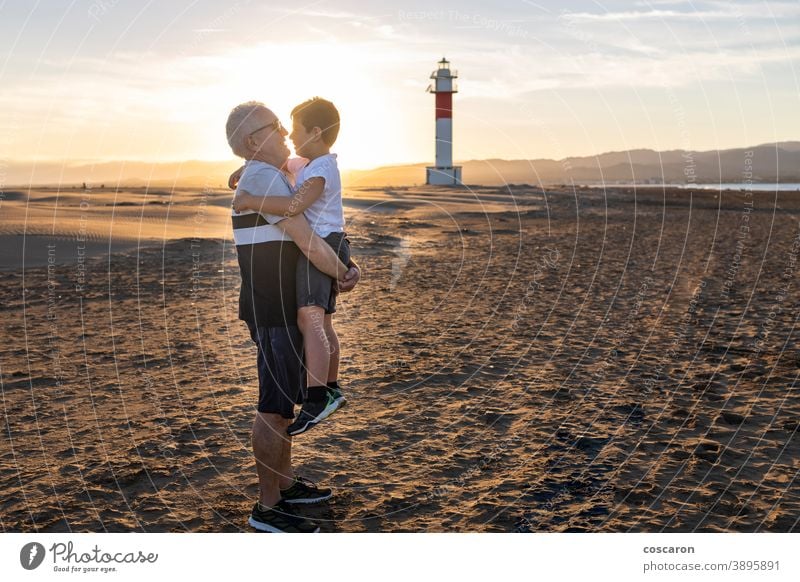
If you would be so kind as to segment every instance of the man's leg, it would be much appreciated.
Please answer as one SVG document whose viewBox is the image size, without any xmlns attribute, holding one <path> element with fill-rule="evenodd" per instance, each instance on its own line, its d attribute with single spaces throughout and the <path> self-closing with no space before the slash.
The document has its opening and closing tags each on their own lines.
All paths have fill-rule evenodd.
<svg viewBox="0 0 800 582">
<path fill-rule="evenodd" d="M 340 361 L 340 346 L 338 338 L 332 323 L 332 314 L 326 314 L 324 318 L 324 328 L 328 343 L 329 365 L 327 379 L 327 383 L 338 381 L 338 377 Z"/>
<path fill-rule="evenodd" d="M 280 489 L 289 487 L 293 479 L 291 464 L 291 438 L 286 433 L 286 429 L 291 421 L 277 414 L 257 412 L 254 422 L 252 433 L 252 442 L 259 482 L 259 502 L 266 507 L 271 507 L 278 503 L 281 498 Z"/>
<path fill-rule="evenodd" d="M 291 438 L 287 433 L 296 404 L 300 398 L 303 379 L 302 362 L 300 358 L 301 338 L 297 328 L 257 328 L 252 331 L 252 335 L 258 346 L 259 393 L 258 412 L 255 417 L 252 430 L 252 443 L 259 482 L 259 499 L 247 521 L 251 526 L 261 531 L 280 532 L 310 532 L 320 531 L 317 525 L 295 514 L 286 504 L 294 502 L 314 502 L 331 496 L 331 491 L 324 492 L 307 486 L 303 489 L 295 484 L 291 455 Z"/>
<path fill-rule="evenodd" d="M 326 386 L 331 358 L 329 352 L 330 348 L 325 328 L 325 316 L 323 308 L 315 305 L 298 308 L 298 326 L 303 336 L 303 343 L 305 355 L 305 364 L 308 374 L 307 387 Z"/>
<path fill-rule="evenodd" d="M 292 486 L 295 477 L 292 464 L 291 452 L 292 448 L 292 437 L 287 434 L 283 441 L 281 461 L 281 473 L 279 479 L 279 486 L 281 490 L 285 490 Z"/>
<path fill-rule="evenodd" d="M 289 420 L 278 414 L 258 412 L 254 421 L 252 439 L 259 481 L 259 499 L 250 516 L 248 522 L 251 526 L 260 531 L 309 533 L 319 532 L 319 526 L 293 512 L 286 503 L 298 502 L 298 498 L 307 504 L 329 498 L 332 494 L 332 490 L 322 490 L 306 486 L 302 491 L 296 486 L 292 486 L 294 479 L 291 468 L 291 439 L 285 433 Z M 287 499 L 281 489 L 288 490 L 284 492 L 295 500 Z"/>
</svg>

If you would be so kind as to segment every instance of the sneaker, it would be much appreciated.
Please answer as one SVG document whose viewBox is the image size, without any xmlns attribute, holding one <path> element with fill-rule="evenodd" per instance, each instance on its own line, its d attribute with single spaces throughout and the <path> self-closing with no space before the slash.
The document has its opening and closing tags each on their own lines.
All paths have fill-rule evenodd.
<svg viewBox="0 0 800 582">
<path fill-rule="evenodd" d="M 297 418 L 287 429 L 287 433 L 292 436 L 298 435 L 312 428 L 335 412 L 346 404 L 347 400 L 338 389 L 328 388 L 325 395 L 325 399 L 318 401 L 305 401 Z"/>
<path fill-rule="evenodd" d="M 319 527 L 312 522 L 294 513 L 293 509 L 282 500 L 274 506 L 265 510 L 260 509 L 258 501 L 255 505 L 248 522 L 252 527 L 260 531 L 278 533 L 315 533 L 319 532 Z"/>
<path fill-rule="evenodd" d="M 328 391 L 331 395 L 334 401 L 338 403 L 338 408 L 342 408 L 347 402 L 346 398 L 338 387 L 334 388 L 329 386 Z"/>
<path fill-rule="evenodd" d="M 300 477 L 295 477 L 294 483 L 287 489 L 281 491 L 282 502 L 290 504 L 307 504 L 320 502 L 331 498 L 333 494 L 332 489 L 328 488 L 319 488 L 314 483 L 307 479 Z"/>
</svg>

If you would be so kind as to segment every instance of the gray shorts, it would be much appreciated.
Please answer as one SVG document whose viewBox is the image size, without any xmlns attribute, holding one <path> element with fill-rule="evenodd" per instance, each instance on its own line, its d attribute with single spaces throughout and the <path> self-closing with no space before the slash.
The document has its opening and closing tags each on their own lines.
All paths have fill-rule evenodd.
<svg viewBox="0 0 800 582">
<path fill-rule="evenodd" d="M 338 293 L 338 289 L 334 280 L 320 271 L 309 262 L 307 258 L 303 256 L 297 261 L 296 281 L 297 303 L 298 308 L 312 305 L 322 307 L 327 315 L 336 312 L 336 300 Z M 335 232 L 324 238 L 325 242 L 335 251 L 342 262 L 347 265 L 350 259 L 350 246 L 345 233 Z"/>
</svg>

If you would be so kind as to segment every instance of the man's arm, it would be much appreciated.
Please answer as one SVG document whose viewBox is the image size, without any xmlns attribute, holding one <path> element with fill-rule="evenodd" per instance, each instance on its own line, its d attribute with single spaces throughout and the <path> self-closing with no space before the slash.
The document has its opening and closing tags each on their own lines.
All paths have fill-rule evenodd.
<svg viewBox="0 0 800 582">
<path fill-rule="evenodd" d="M 238 191 L 233 200 L 233 207 L 235 211 L 248 210 L 278 216 L 291 217 L 302 213 L 321 196 L 326 181 L 318 176 L 305 181 L 301 186 L 291 197 L 283 196 L 256 196 L 242 189 Z"/>
<path fill-rule="evenodd" d="M 279 221 L 276 225 L 289 235 L 301 251 L 316 268 L 338 281 L 343 279 L 348 269 L 339 259 L 335 252 L 324 240 L 314 233 L 305 217 L 299 215 Z"/>
</svg>

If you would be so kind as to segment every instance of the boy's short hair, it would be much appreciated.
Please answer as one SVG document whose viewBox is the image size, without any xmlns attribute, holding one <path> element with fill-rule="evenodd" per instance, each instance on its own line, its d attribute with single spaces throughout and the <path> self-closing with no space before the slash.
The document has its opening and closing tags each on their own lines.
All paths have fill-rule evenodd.
<svg viewBox="0 0 800 582">
<path fill-rule="evenodd" d="M 307 131 L 311 131 L 315 127 L 321 128 L 321 137 L 324 143 L 329 147 L 333 145 L 337 139 L 340 125 L 340 119 L 338 111 L 332 102 L 318 97 L 315 97 L 302 103 L 294 108 L 291 113 L 292 119 L 297 119 Z"/>
</svg>

